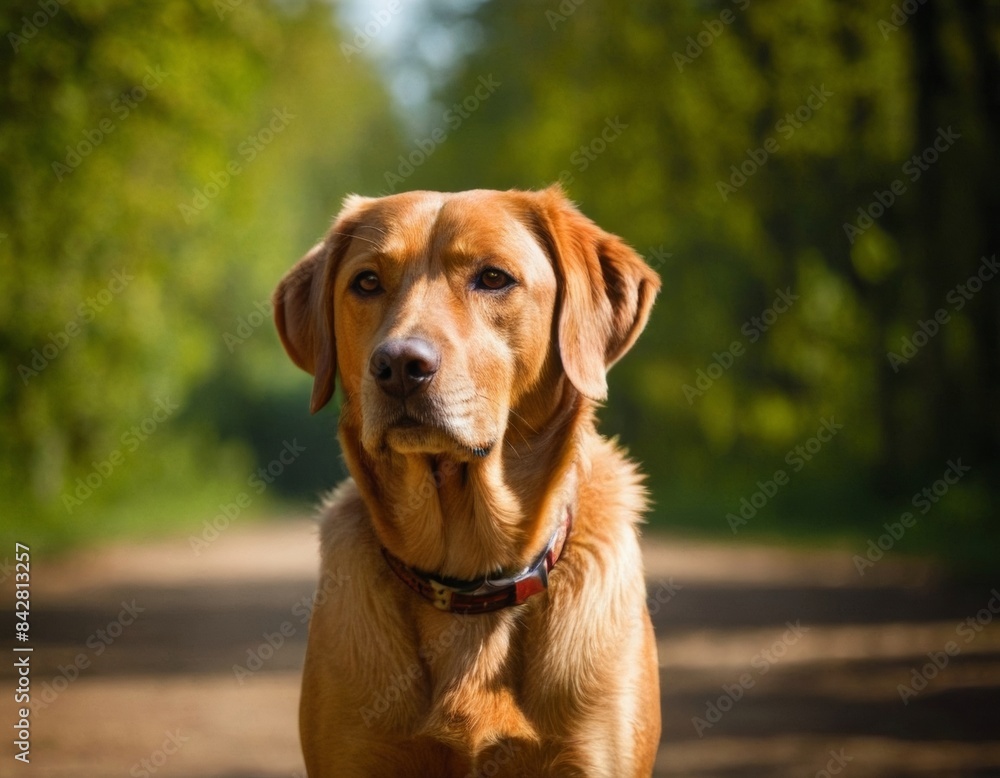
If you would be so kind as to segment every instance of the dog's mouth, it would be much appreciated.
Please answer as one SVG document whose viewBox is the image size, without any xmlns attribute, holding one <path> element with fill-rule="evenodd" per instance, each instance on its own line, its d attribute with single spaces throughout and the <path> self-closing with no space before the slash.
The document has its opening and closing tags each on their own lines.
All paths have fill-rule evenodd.
<svg viewBox="0 0 1000 778">
<path fill-rule="evenodd" d="M 386 425 L 384 442 L 387 447 L 401 453 L 450 454 L 461 459 L 482 459 L 487 457 L 495 447 L 493 442 L 467 441 L 461 434 L 440 422 L 405 411 Z"/>
</svg>

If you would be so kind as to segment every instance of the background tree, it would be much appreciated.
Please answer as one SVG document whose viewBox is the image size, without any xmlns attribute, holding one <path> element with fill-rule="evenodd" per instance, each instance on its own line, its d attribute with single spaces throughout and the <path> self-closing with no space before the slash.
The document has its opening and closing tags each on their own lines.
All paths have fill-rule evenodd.
<svg viewBox="0 0 1000 778">
<path fill-rule="evenodd" d="M 982 2 L 952 7 L 874 3 L 759 4 L 736 0 L 703 4 L 611 3 L 485 3 L 471 15 L 485 42 L 439 91 L 442 106 L 470 91 L 481 74 L 490 73 L 504 85 L 441 149 L 439 159 L 414 174 L 414 187 L 532 186 L 560 179 L 591 217 L 628 238 L 660 270 L 665 286 L 638 354 L 617 368 L 606 417 L 650 467 L 663 523 L 727 531 L 723 516 L 781 467 L 791 484 L 741 532 L 865 533 L 902 511 L 957 458 L 974 468 L 913 547 L 945 548 L 964 557 L 982 552 L 995 508 L 999 425 L 996 406 L 1000 282 L 975 280 L 997 261 L 997 140 L 998 5 Z M 813 436 L 825 417 L 843 425 L 843 432 L 797 470 L 794 449 Z M 795 298 L 787 312 L 781 309 L 779 290 Z M 604 132 L 612 121 L 625 128 L 613 138 Z M 743 349 L 738 357 L 726 352 L 734 341 Z"/>
<path fill-rule="evenodd" d="M 909 509 L 954 460 L 973 469 L 928 507 L 934 511 L 903 548 L 992 563 L 991 522 L 998 506 L 1000 280 L 996 279 L 1000 159 L 1000 5 L 984 0 L 952 5 L 855 0 L 781 4 L 742 0 L 693 3 L 529 2 L 525 0 L 407 4 L 397 17 L 386 5 L 170 0 L 150 6 L 118 2 L 46 6 L 17 0 L 0 11 L 0 29 L 10 31 L 0 94 L 0 267 L 8 292 L 0 301 L 2 484 L 18 525 L 61 540 L 159 523 L 198 522 L 247 488 L 247 478 L 294 438 L 308 450 L 270 491 L 309 499 L 336 480 L 339 467 L 330 452 L 335 410 L 307 418 L 308 381 L 286 362 L 263 308 L 278 277 L 319 236 L 346 192 L 376 193 L 419 188 L 538 187 L 560 180 L 589 216 L 635 245 L 665 279 L 653 318 L 635 353 L 614 370 L 604 426 L 619 433 L 650 472 L 658 525 L 710 533 L 861 542 Z M 159 408 L 154 435 L 124 440 Z M 735 526 L 731 519 L 751 498 L 765 502 Z M 334 11 L 363 22 L 338 27 Z"/>
<path fill-rule="evenodd" d="M 322 230 L 345 190 L 362 187 L 375 144 L 394 144 L 394 127 L 383 91 L 363 59 L 344 57 L 331 8 L 324 3 L 276 4 L 171 0 L 160 4 L 8 2 L 0 13 L 0 30 L 7 30 L 0 97 L 0 267 L 6 292 L 0 300 L 0 349 L 5 367 L 0 383 L 2 485 L 14 530 L 25 525 L 41 538 L 111 534 L 130 524 L 172 526 L 213 510 L 244 484 L 253 466 L 253 444 L 269 446 L 263 462 L 280 453 L 281 436 L 253 412 L 300 387 L 280 356 L 267 308 L 270 292 L 280 275 Z"/>
</svg>

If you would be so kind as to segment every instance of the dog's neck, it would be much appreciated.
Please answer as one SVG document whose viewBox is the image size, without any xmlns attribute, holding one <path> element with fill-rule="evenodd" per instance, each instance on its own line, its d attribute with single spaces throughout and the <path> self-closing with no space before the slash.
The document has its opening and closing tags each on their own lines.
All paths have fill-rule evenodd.
<svg viewBox="0 0 1000 778">
<path fill-rule="evenodd" d="M 551 414 L 544 424 L 532 425 L 512 421 L 503 439 L 485 459 L 460 463 L 448 457 L 392 453 L 374 458 L 357 443 L 359 436 L 351 430 L 351 414 L 342 415 L 340 436 L 348 466 L 369 509 L 378 538 L 386 549 L 410 566 L 442 576 L 470 580 L 488 574 L 521 570 L 544 546 L 568 509 L 575 511 L 576 486 L 579 478 L 578 445 L 582 432 L 593 427 L 593 406 L 566 383 L 559 390 L 572 396 L 551 403 Z"/>
</svg>

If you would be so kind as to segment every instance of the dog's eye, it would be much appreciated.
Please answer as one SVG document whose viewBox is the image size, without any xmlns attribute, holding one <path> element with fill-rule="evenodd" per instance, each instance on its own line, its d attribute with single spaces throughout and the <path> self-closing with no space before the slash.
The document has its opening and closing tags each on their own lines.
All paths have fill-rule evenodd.
<svg viewBox="0 0 1000 778">
<path fill-rule="evenodd" d="M 381 285 L 378 277 L 373 271 L 363 271 L 356 276 L 352 282 L 351 287 L 356 293 L 366 296 L 374 295 L 381 290 Z"/>
<path fill-rule="evenodd" d="M 503 289 L 509 286 L 513 283 L 513 279 L 505 273 L 495 268 L 487 268 L 480 273 L 476 280 L 476 288 L 494 291 Z"/>
</svg>

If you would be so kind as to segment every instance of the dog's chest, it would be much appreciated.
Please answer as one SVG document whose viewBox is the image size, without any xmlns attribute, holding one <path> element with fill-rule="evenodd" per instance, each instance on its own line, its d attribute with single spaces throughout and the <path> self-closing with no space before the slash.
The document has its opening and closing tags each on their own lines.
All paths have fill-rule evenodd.
<svg viewBox="0 0 1000 778">
<path fill-rule="evenodd" d="M 427 706 L 417 725 L 418 732 L 469 754 L 478 754 L 486 744 L 511 739 L 536 740 L 537 735 L 523 706 L 519 688 L 519 643 L 523 628 L 516 612 L 510 611 L 490 615 L 470 616 L 425 612 L 418 619 L 420 638 L 417 655 L 427 673 Z"/>
</svg>

